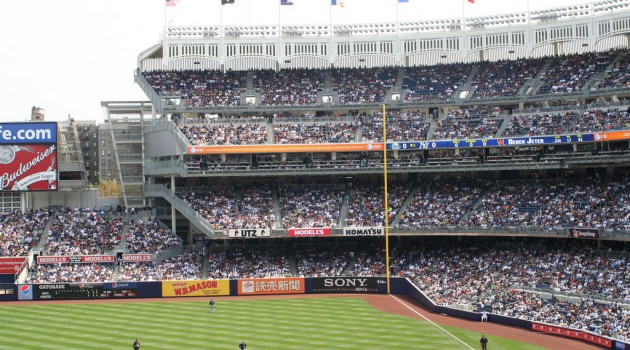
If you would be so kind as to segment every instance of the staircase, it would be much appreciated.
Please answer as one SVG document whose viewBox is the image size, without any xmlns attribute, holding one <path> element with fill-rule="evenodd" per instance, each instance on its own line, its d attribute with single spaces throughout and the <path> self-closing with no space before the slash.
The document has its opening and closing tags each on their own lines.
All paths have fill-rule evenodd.
<svg viewBox="0 0 630 350">
<path fill-rule="evenodd" d="M 345 226 L 345 221 L 347 214 L 348 209 L 349 195 L 345 195 L 342 201 L 342 204 L 340 209 L 340 213 L 336 227 L 341 228 Z"/>
<path fill-rule="evenodd" d="M 474 90 L 472 84 L 474 80 L 478 74 L 480 69 L 478 65 L 474 65 L 471 69 L 465 82 L 459 86 L 455 90 L 451 96 L 451 99 L 459 99 L 459 96 L 462 91 L 468 91 L 468 96 L 467 94 L 466 99 L 470 98 L 473 94 Z"/>
<path fill-rule="evenodd" d="M 42 231 L 41 236 L 39 241 L 33 250 L 37 252 L 41 252 L 44 248 L 46 244 L 47 240 L 47 238 L 49 235 L 50 229 L 56 219 L 51 216 Z"/>
<path fill-rule="evenodd" d="M 550 60 L 546 61 L 545 61 L 545 62 L 536 76 L 531 82 L 529 87 L 531 88 L 525 93 L 528 95 L 533 95 L 537 94 L 538 91 L 543 82 L 542 76 L 548 71 L 551 65 L 551 61 Z"/>
<path fill-rule="evenodd" d="M 407 210 L 407 208 L 413 199 L 417 191 L 417 187 L 415 186 L 414 186 L 405 200 L 401 206 L 401 207 L 392 221 L 391 226 L 396 228 L 399 224 L 402 214 L 403 213 Z"/>
<path fill-rule="evenodd" d="M 500 137 L 505 130 L 509 124 L 510 119 L 512 118 L 511 115 L 505 115 L 501 124 L 497 132 L 494 136 L 496 139 L 496 137 Z"/>
<path fill-rule="evenodd" d="M 145 197 L 161 197 L 171 204 L 176 210 L 189 220 L 191 224 L 197 227 L 202 232 L 208 236 L 212 236 L 216 233 L 214 229 L 207 220 L 193 209 L 184 201 L 178 197 L 162 184 L 149 184 L 145 186 Z"/>
<path fill-rule="evenodd" d="M 281 210 L 277 193 L 277 189 L 273 187 L 272 192 L 273 212 L 274 212 L 275 222 L 276 229 L 280 229 L 283 227 L 282 222 Z"/>
</svg>

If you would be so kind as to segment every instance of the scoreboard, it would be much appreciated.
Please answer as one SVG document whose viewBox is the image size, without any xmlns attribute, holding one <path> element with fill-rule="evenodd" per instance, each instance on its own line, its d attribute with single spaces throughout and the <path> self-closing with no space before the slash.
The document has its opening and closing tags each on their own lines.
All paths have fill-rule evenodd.
<svg viewBox="0 0 630 350">
<path fill-rule="evenodd" d="M 123 298 L 133 298 L 137 297 L 137 284 L 134 282 L 125 282 L 119 283 L 113 282 L 111 283 L 76 283 L 46 284 L 34 285 L 35 299 L 44 300 L 73 299 L 100 299 Z"/>
</svg>

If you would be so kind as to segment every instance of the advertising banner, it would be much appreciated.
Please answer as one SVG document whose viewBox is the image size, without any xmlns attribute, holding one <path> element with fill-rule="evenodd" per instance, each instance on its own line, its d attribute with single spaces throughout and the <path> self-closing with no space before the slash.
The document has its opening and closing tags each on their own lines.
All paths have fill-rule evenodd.
<svg viewBox="0 0 630 350">
<path fill-rule="evenodd" d="M 383 143 L 329 143 L 327 144 L 277 144 L 255 145 L 197 146 L 192 146 L 188 147 L 187 153 L 191 155 L 198 154 L 241 154 L 264 153 L 299 153 L 322 152 L 357 152 L 383 150 Z"/>
<path fill-rule="evenodd" d="M 262 237 L 266 237 L 271 236 L 271 231 L 268 227 L 264 229 L 228 229 L 228 236 L 232 238 L 243 238 Z"/>
<path fill-rule="evenodd" d="M 151 262 L 152 260 L 152 255 L 150 254 L 123 254 L 122 258 L 124 263 L 125 262 Z"/>
<path fill-rule="evenodd" d="M 492 147 L 511 147 L 524 146 L 528 147 L 533 146 L 552 145 L 591 142 L 596 140 L 595 134 L 591 133 L 583 134 L 558 135 L 544 136 L 518 137 L 502 138 L 470 139 L 437 140 L 414 142 L 394 142 L 386 144 L 387 150 L 394 150 L 407 151 L 414 150 L 437 149 L 469 148 Z"/>
<path fill-rule="evenodd" d="M 305 284 L 304 278 L 267 278 L 263 279 L 246 279 L 238 280 L 238 295 L 260 295 L 283 294 L 301 294 L 305 293 Z"/>
<path fill-rule="evenodd" d="M 83 255 L 85 256 L 81 256 L 81 262 L 84 263 L 111 263 L 115 262 L 115 257 L 112 255 Z"/>
<path fill-rule="evenodd" d="M 33 300 L 33 286 L 29 284 L 22 284 L 18 285 L 18 300 Z"/>
<path fill-rule="evenodd" d="M 11 145 L 26 144 L 57 143 L 57 122 L 30 122 L 28 123 L 0 123 L 0 145 L 7 144 Z"/>
<path fill-rule="evenodd" d="M 578 330 L 555 326 L 554 326 L 532 322 L 532 330 L 556 335 L 572 338 L 584 340 L 588 342 L 596 344 L 608 348 L 612 348 L 612 341 L 610 339 L 587 332 Z"/>
<path fill-rule="evenodd" d="M 55 144 L 39 145 L 0 145 L 0 191 L 44 191 L 57 190 L 57 148 Z"/>
<path fill-rule="evenodd" d="M 60 264 L 69 263 L 70 261 L 69 257 L 67 256 L 38 256 L 37 259 L 37 264 Z"/>
<path fill-rule="evenodd" d="M 138 288 L 136 283 L 119 282 L 115 283 L 71 283 L 45 284 L 33 285 L 34 291 L 35 299 L 42 300 L 73 299 L 99 299 L 122 298 L 133 298 L 137 297 Z"/>
<path fill-rule="evenodd" d="M 586 239 L 599 239 L 600 237 L 599 233 L 599 229 L 591 228 L 572 228 L 570 229 L 569 230 L 569 238 Z"/>
<path fill-rule="evenodd" d="M 230 291 L 229 280 L 194 280 L 190 281 L 162 281 L 162 297 L 201 296 L 219 296 L 230 295 Z"/>
<path fill-rule="evenodd" d="M 316 278 L 311 278 L 313 287 L 313 293 L 382 293 L 386 292 L 387 286 L 387 282 L 385 277 L 318 277 Z"/>
<path fill-rule="evenodd" d="M 343 235 L 353 236 L 372 235 L 384 235 L 385 232 L 384 227 L 380 226 L 378 227 L 344 227 L 343 230 Z"/>
<path fill-rule="evenodd" d="M 19 270 L 22 265 L 26 260 L 26 257 L 0 257 L 0 274 L 16 274 Z"/>
<path fill-rule="evenodd" d="M 83 256 L 37 256 L 37 264 L 54 264 L 77 263 L 114 263 L 116 258 L 112 255 L 87 255 Z"/>
<path fill-rule="evenodd" d="M 595 136 L 596 141 L 605 141 L 622 140 L 626 140 L 630 139 L 630 130 L 621 130 L 619 131 L 615 131 L 599 133 L 596 133 Z"/>
<path fill-rule="evenodd" d="M 331 231 L 330 228 L 291 228 L 288 230 L 289 236 L 329 236 Z"/>
</svg>

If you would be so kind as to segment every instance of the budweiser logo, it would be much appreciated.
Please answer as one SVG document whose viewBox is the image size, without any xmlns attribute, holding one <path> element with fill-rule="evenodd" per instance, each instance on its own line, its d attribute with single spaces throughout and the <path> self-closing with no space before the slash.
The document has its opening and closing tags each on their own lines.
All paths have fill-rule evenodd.
<svg viewBox="0 0 630 350">
<path fill-rule="evenodd" d="M 2 167 L 3 171 L 0 175 L 0 190 L 30 190 L 29 186 L 38 183 L 45 184 L 35 189 L 48 189 L 55 188 L 57 179 L 56 170 L 56 145 L 34 145 L 23 147 L 9 146 L 14 153 L 7 159 L 12 159 L 7 165 Z"/>
</svg>

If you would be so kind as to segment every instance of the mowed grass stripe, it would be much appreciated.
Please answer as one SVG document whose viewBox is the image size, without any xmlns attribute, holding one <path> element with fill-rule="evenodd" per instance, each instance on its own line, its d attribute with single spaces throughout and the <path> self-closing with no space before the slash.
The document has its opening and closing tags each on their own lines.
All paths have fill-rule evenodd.
<svg viewBox="0 0 630 350">
<path fill-rule="evenodd" d="M 351 350 L 383 350 L 397 348 L 432 349 L 460 349 L 464 346 L 424 321 L 375 310 L 361 298 L 323 298 L 258 300 L 245 298 L 233 300 L 217 299 L 217 314 L 210 314 L 207 299 L 191 299 L 185 302 L 179 301 L 119 303 L 34 305 L 0 306 L 0 320 L 12 320 L 0 327 L 0 349 L 114 349 L 131 348 L 132 339 L 139 338 L 146 349 L 235 349 L 242 340 L 246 340 L 250 350 L 346 349 Z M 492 349 L 534 350 L 538 347 L 492 338 Z M 473 347 L 477 348 L 479 334 L 454 328 L 453 333 Z"/>
</svg>

